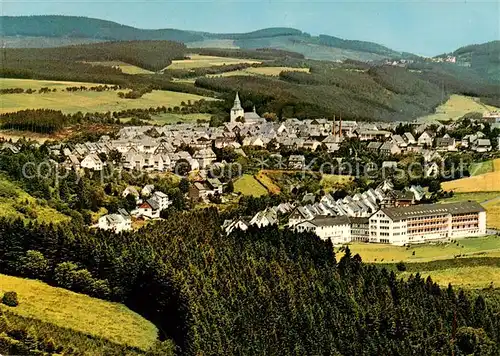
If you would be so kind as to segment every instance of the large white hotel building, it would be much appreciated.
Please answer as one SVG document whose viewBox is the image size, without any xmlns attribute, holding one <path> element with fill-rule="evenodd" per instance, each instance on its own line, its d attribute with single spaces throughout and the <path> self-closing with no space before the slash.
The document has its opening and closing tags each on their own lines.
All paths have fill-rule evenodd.
<svg viewBox="0 0 500 356">
<path fill-rule="evenodd" d="M 477 202 L 466 201 L 448 204 L 427 204 L 399 207 L 393 207 L 381 208 L 369 218 L 334 217 L 320 216 L 295 224 L 294 229 L 298 231 L 313 231 L 321 238 L 325 240 L 330 239 L 333 244 L 341 244 L 352 241 L 357 241 L 403 245 L 467 237 L 481 236 L 486 234 L 486 213 L 483 207 Z"/>
</svg>

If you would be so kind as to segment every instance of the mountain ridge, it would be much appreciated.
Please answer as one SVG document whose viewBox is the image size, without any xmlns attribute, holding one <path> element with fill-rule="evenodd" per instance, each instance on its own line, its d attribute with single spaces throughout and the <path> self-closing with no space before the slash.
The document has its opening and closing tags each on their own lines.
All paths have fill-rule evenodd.
<svg viewBox="0 0 500 356">
<path fill-rule="evenodd" d="M 377 60 L 383 58 L 402 57 L 403 53 L 373 42 L 343 39 L 325 34 L 314 36 L 295 28 L 285 27 L 270 27 L 242 33 L 215 33 L 174 29 L 170 28 L 158 29 L 142 29 L 111 21 L 87 17 L 54 15 L 38 15 L 36 16 L 0 16 L 0 36 L 7 37 L 38 37 L 72 39 L 87 39 L 91 41 L 158 40 L 168 40 L 181 42 L 186 44 L 193 43 L 201 43 L 207 40 L 232 40 L 239 48 L 252 49 L 257 47 L 268 48 L 275 48 L 271 45 L 283 49 L 296 48 L 299 53 L 305 54 L 299 43 L 309 47 L 316 46 L 326 49 L 333 48 L 361 53 L 356 59 Z M 309 53 L 312 59 L 321 59 L 313 54 Z M 4 45 L 9 45 L 10 41 L 4 41 Z M 272 45 L 268 43 L 270 39 L 274 40 Z M 362 56 L 365 52 L 369 56 Z"/>
</svg>

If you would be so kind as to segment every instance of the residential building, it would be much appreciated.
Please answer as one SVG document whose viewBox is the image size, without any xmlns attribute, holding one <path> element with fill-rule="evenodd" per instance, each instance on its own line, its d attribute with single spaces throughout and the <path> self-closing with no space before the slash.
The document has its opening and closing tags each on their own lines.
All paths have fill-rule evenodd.
<svg viewBox="0 0 500 356">
<path fill-rule="evenodd" d="M 303 232 L 307 231 L 314 232 L 317 236 L 323 240 L 330 240 L 335 245 L 347 243 L 351 241 L 351 227 L 349 219 L 347 216 L 340 216 L 336 217 L 326 216 L 318 216 L 310 220 L 299 223 L 294 228 L 295 231 Z"/>
<path fill-rule="evenodd" d="M 80 168 L 85 168 L 96 171 L 99 171 L 103 169 L 103 163 L 97 155 L 98 154 L 89 154 L 85 156 L 85 157 L 80 163 Z"/>
<path fill-rule="evenodd" d="M 98 221 L 98 228 L 105 230 L 111 230 L 116 233 L 120 233 L 122 231 L 128 231 L 132 229 L 131 224 L 131 218 L 129 214 L 123 209 L 119 209 L 118 214 L 110 214 L 100 217 Z"/>
</svg>

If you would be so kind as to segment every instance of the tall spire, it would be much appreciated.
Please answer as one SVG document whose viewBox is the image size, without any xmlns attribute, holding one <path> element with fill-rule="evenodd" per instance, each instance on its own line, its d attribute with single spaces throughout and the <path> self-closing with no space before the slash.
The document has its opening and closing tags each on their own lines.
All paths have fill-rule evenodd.
<svg viewBox="0 0 500 356">
<path fill-rule="evenodd" d="M 236 94 L 234 102 L 233 108 L 239 108 L 241 107 L 241 103 L 239 98 L 239 94 L 237 91 Z"/>
</svg>

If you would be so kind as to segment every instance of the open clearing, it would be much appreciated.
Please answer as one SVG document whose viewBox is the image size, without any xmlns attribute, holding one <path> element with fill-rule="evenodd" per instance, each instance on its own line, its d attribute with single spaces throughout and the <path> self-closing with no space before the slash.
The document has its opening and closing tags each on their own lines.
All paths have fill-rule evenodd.
<svg viewBox="0 0 500 356">
<path fill-rule="evenodd" d="M 234 190 L 236 193 L 240 193 L 244 195 L 259 196 L 268 194 L 267 189 L 257 180 L 253 176 L 248 174 L 244 174 L 243 176 L 238 179 L 234 182 Z"/>
<path fill-rule="evenodd" d="M 422 122 L 435 121 L 440 121 L 455 120 L 470 112 L 478 112 L 482 113 L 485 111 L 493 111 L 499 109 L 492 106 L 481 103 L 478 99 L 472 97 L 454 94 L 443 104 L 437 107 L 434 114 L 428 115 L 420 118 L 417 120 Z"/>
<path fill-rule="evenodd" d="M 495 192 L 500 191 L 500 159 L 495 159 L 493 162 L 493 167 L 494 171 L 489 173 L 484 174 L 471 177 L 464 178 L 442 183 L 443 190 L 449 191 L 453 191 L 457 193 L 474 192 Z"/>
<path fill-rule="evenodd" d="M 123 73 L 130 74 L 153 74 L 154 72 L 139 67 L 134 65 L 119 61 L 106 61 L 102 62 L 84 62 L 93 65 L 98 65 L 112 67 L 118 67 Z"/>
<path fill-rule="evenodd" d="M 275 76 L 279 76 L 280 73 L 284 71 L 292 71 L 309 73 L 311 69 L 307 68 L 283 67 L 251 67 L 240 70 L 232 71 L 218 74 L 208 75 L 206 77 L 216 77 L 223 76 L 221 77 L 234 76 L 239 76 L 244 75 L 242 76 L 254 75 Z"/>
<path fill-rule="evenodd" d="M 153 324 L 127 308 L 123 305 L 109 302 L 76 293 L 60 288 L 53 287 L 39 281 L 14 277 L 0 274 L 0 294 L 9 291 L 16 291 L 18 295 L 19 305 L 13 308 L 2 305 L 1 307 L 21 316 L 33 318 L 62 327 L 93 335 L 96 335 L 120 344 L 135 346 L 145 350 L 154 344 L 157 337 L 157 329 Z"/>
<path fill-rule="evenodd" d="M 42 202 L 36 199 L 8 180 L 4 177 L 0 175 L 0 216 L 15 219 L 20 218 L 26 221 L 31 220 L 35 220 L 41 223 L 57 223 L 69 221 L 69 217 L 46 205 L 45 201 Z"/>
<path fill-rule="evenodd" d="M 188 100 L 195 101 L 202 99 L 209 100 L 214 99 L 191 94 L 168 91 L 155 91 L 148 93 L 137 99 L 122 99 L 118 97 L 118 91 L 105 91 L 101 92 L 85 91 L 69 92 L 57 90 L 59 91 L 43 94 L 11 94 L 1 95 L 0 113 L 13 112 L 26 109 L 49 109 L 60 110 L 65 113 L 88 112 L 97 112 L 118 111 L 136 108 L 146 108 L 162 106 L 170 107 L 179 106 L 182 101 L 187 102 Z M 46 86 L 47 81 L 31 81 L 27 84 L 24 80 L 17 83 L 9 79 L 9 84 L 3 87 L 8 88 L 20 87 L 25 84 L 27 88 L 35 88 L 35 82 L 39 82 L 38 87 Z M 54 86 L 58 85 L 64 87 L 79 85 L 81 83 L 69 82 L 50 82 Z M 4 83 L 5 79 L 1 79 L 0 83 Z M 98 84 L 87 84 L 85 85 L 96 85 Z M 125 92 L 129 90 L 121 90 Z"/>
<path fill-rule="evenodd" d="M 259 61 L 249 59 L 245 59 L 226 57 L 209 56 L 203 55 L 193 54 L 188 56 L 190 59 L 178 60 L 174 60 L 166 69 L 188 69 L 205 67 L 227 65 L 232 64 L 249 63 L 251 64 L 262 63 Z"/>
<path fill-rule="evenodd" d="M 403 261 L 406 262 L 424 262 L 438 260 L 452 259 L 457 255 L 476 256 L 486 257 L 497 256 L 500 251 L 500 237 L 496 236 L 488 236 L 484 237 L 459 239 L 454 243 L 440 243 L 413 245 L 410 247 L 405 247 L 382 244 L 356 243 L 352 243 L 348 245 L 353 255 L 358 253 L 364 262 L 369 262 L 386 263 Z M 343 254 L 339 252 L 338 259 Z"/>
</svg>

